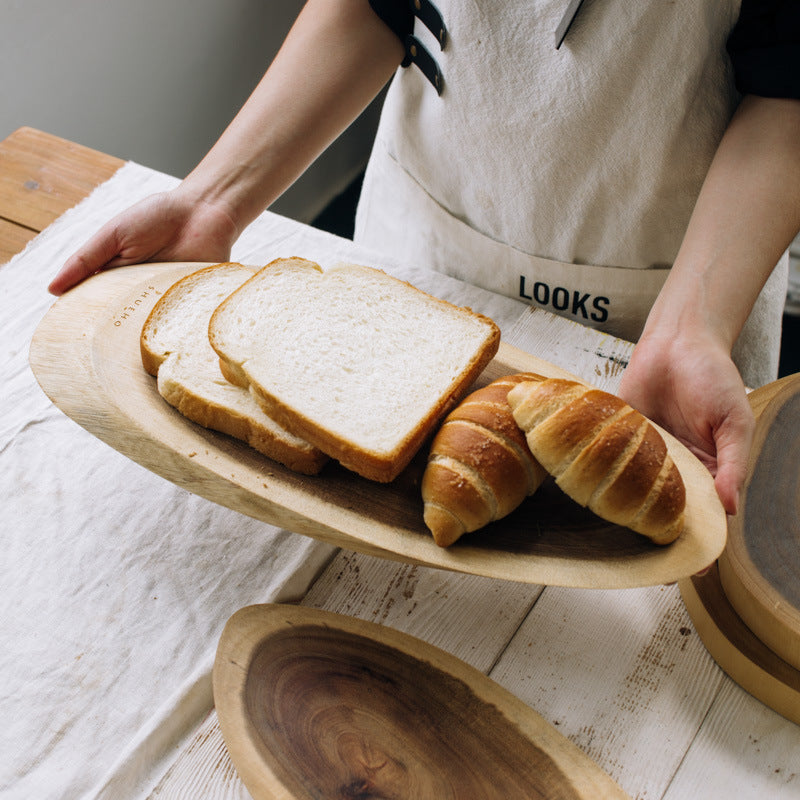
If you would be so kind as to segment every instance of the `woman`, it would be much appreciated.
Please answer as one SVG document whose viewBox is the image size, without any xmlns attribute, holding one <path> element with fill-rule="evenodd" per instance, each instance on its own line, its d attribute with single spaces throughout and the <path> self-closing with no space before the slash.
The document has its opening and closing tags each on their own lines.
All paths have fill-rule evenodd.
<svg viewBox="0 0 800 800">
<path fill-rule="evenodd" d="M 775 378 L 786 276 L 781 257 L 800 225 L 800 80 L 787 66 L 797 54 L 798 4 L 729 0 L 712 4 L 584 2 L 559 45 L 575 4 L 552 0 L 521 4 L 415 3 L 422 25 L 401 1 L 310 0 L 259 86 L 212 150 L 176 190 L 145 201 L 111 222 L 66 263 L 49 288 L 57 294 L 99 269 L 150 260 L 225 260 L 242 229 L 275 200 L 363 109 L 394 74 L 359 203 L 355 240 L 390 251 L 395 258 L 437 269 L 638 341 L 620 389 L 624 398 L 681 439 L 709 466 L 725 509 L 735 514 L 754 426 L 744 387 Z"/>
</svg>

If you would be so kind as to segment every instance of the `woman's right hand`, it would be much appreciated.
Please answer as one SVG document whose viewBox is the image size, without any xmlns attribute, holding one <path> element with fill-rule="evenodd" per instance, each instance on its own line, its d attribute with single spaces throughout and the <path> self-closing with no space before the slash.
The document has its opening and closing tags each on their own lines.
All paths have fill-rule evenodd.
<svg viewBox="0 0 800 800">
<path fill-rule="evenodd" d="M 150 261 L 198 261 L 221 262 L 229 259 L 232 246 L 240 232 L 230 215 L 222 208 L 189 196 L 179 187 L 171 191 L 157 194 L 141 201 L 111 220 L 67 260 L 47 288 L 53 295 L 60 295 L 94 273 L 105 269 Z"/>
<path fill-rule="evenodd" d="M 307 0 L 280 51 L 246 103 L 205 158 L 175 190 L 150 197 L 114 218 L 67 261 L 48 287 L 57 296 L 99 270 L 148 261 L 228 261 L 233 243 L 245 227 L 267 208 L 303 173 L 310 163 L 355 120 L 393 75 L 405 55 L 402 42 L 364 0 Z"/>
</svg>

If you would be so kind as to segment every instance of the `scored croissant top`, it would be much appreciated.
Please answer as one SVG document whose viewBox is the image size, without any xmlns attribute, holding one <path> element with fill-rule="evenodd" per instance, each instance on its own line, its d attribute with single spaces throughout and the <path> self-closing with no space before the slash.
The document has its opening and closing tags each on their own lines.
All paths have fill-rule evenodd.
<svg viewBox="0 0 800 800">
<path fill-rule="evenodd" d="M 438 546 L 449 546 L 464 534 L 478 529 L 509 514 L 544 481 L 546 473 L 530 453 L 523 433 L 514 421 L 506 397 L 510 389 L 523 381 L 539 380 L 541 376 L 531 373 L 522 373 L 503 377 L 471 393 L 450 413 L 433 439 L 421 487 L 424 504 L 424 519 Z"/>
<path fill-rule="evenodd" d="M 685 485 L 660 433 L 643 415 L 612 394 L 570 380 L 550 378 L 543 381 L 521 383 L 509 392 L 508 399 L 515 420 L 524 432 L 531 452 L 566 494 L 604 519 L 627 527 L 661 544 L 667 544 L 679 537 L 684 525 Z"/>
</svg>

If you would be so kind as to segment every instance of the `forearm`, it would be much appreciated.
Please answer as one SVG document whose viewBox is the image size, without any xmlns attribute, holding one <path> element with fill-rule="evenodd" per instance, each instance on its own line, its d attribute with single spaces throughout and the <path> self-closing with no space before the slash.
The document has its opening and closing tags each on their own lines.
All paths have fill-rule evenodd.
<svg viewBox="0 0 800 800">
<path fill-rule="evenodd" d="M 729 351 L 741 330 L 763 284 L 800 227 L 800 101 L 751 97 L 745 98 L 726 131 L 703 186 L 682 245 L 666 283 L 649 316 L 644 335 L 658 333 L 668 335 L 690 326 L 699 326 Z"/>
<path fill-rule="evenodd" d="M 302 11 L 279 52 L 248 101 L 198 167 L 185 180 L 180 188 L 198 200 L 218 205 L 232 218 L 239 232 L 292 184 L 329 144 L 363 111 L 392 75 L 404 56 L 399 40 L 370 8 L 367 0 L 310 0 Z"/>
</svg>

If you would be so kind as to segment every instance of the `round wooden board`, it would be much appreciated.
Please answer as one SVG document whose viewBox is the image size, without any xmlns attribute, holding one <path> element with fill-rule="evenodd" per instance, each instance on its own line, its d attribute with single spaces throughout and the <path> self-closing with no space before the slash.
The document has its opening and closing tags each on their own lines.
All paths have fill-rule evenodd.
<svg viewBox="0 0 800 800">
<path fill-rule="evenodd" d="M 260 605 L 243 608 L 229 620 L 220 639 L 213 674 L 214 700 L 224 741 L 241 779 L 255 800 L 367 797 L 407 797 L 419 800 L 543 797 L 569 800 L 628 797 L 580 750 L 522 702 L 481 673 L 447 653 L 410 636 L 376 624 L 328 612 L 294 606 Z"/>
<path fill-rule="evenodd" d="M 624 588 L 671 583 L 713 564 L 725 545 L 726 519 L 708 471 L 678 441 L 662 430 L 670 453 L 683 475 L 687 493 L 686 526 L 680 538 L 662 548 L 626 529 L 605 522 L 567 498 L 553 483 L 547 483 L 512 515 L 462 539 L 450 548 L 438 548 L 424 524 L 419 484 L 424 466 L 424 452 L 390 485 L 367 481 L 331 463 L 318 476 L 308 477 L 291 472 L 238 441 L 189 422 L 159 396 L 155 380 L 142 369 L 138 338 L 146 316 L 160 295 L 179 278 L 205 265 L 198 263 L 140 265 L 101 272 L 58 299 L 38 327 L 31 345 L 30 364 L 43 390 L 62 411 L 100 439 L 137 462 L 187 490 L 265 522 L 357 551 L 406 562 L 526 583 L 589 588 Z M 550 376 L 575 377 L 549 362 L 502 343 L 499 352 L 476 385 L 516 372 L 531 371 Z"/>
<path fill-rule="evenodd" d="M 719 560 L 720 580 L 729 602 L 743 621 L 763 643 L 793 667 L 800 669 L 800 458 L 800 375 L 792 375 L 754 391 L 750 397 L 758 421 L 739 513 L 729 521 L 729 540 Z"/>
<path fill-rule="evenodd" d="M 778 713 L 800 725 L 800 672 L 781 658 L 769 648 L 747 627 L 729 601 L 722 586 L 716 564 L 703 576 L 683 579 L 678 583 L 682 598 L 698 634 L 714 660 L 739 686 Z"/>
</svg>

